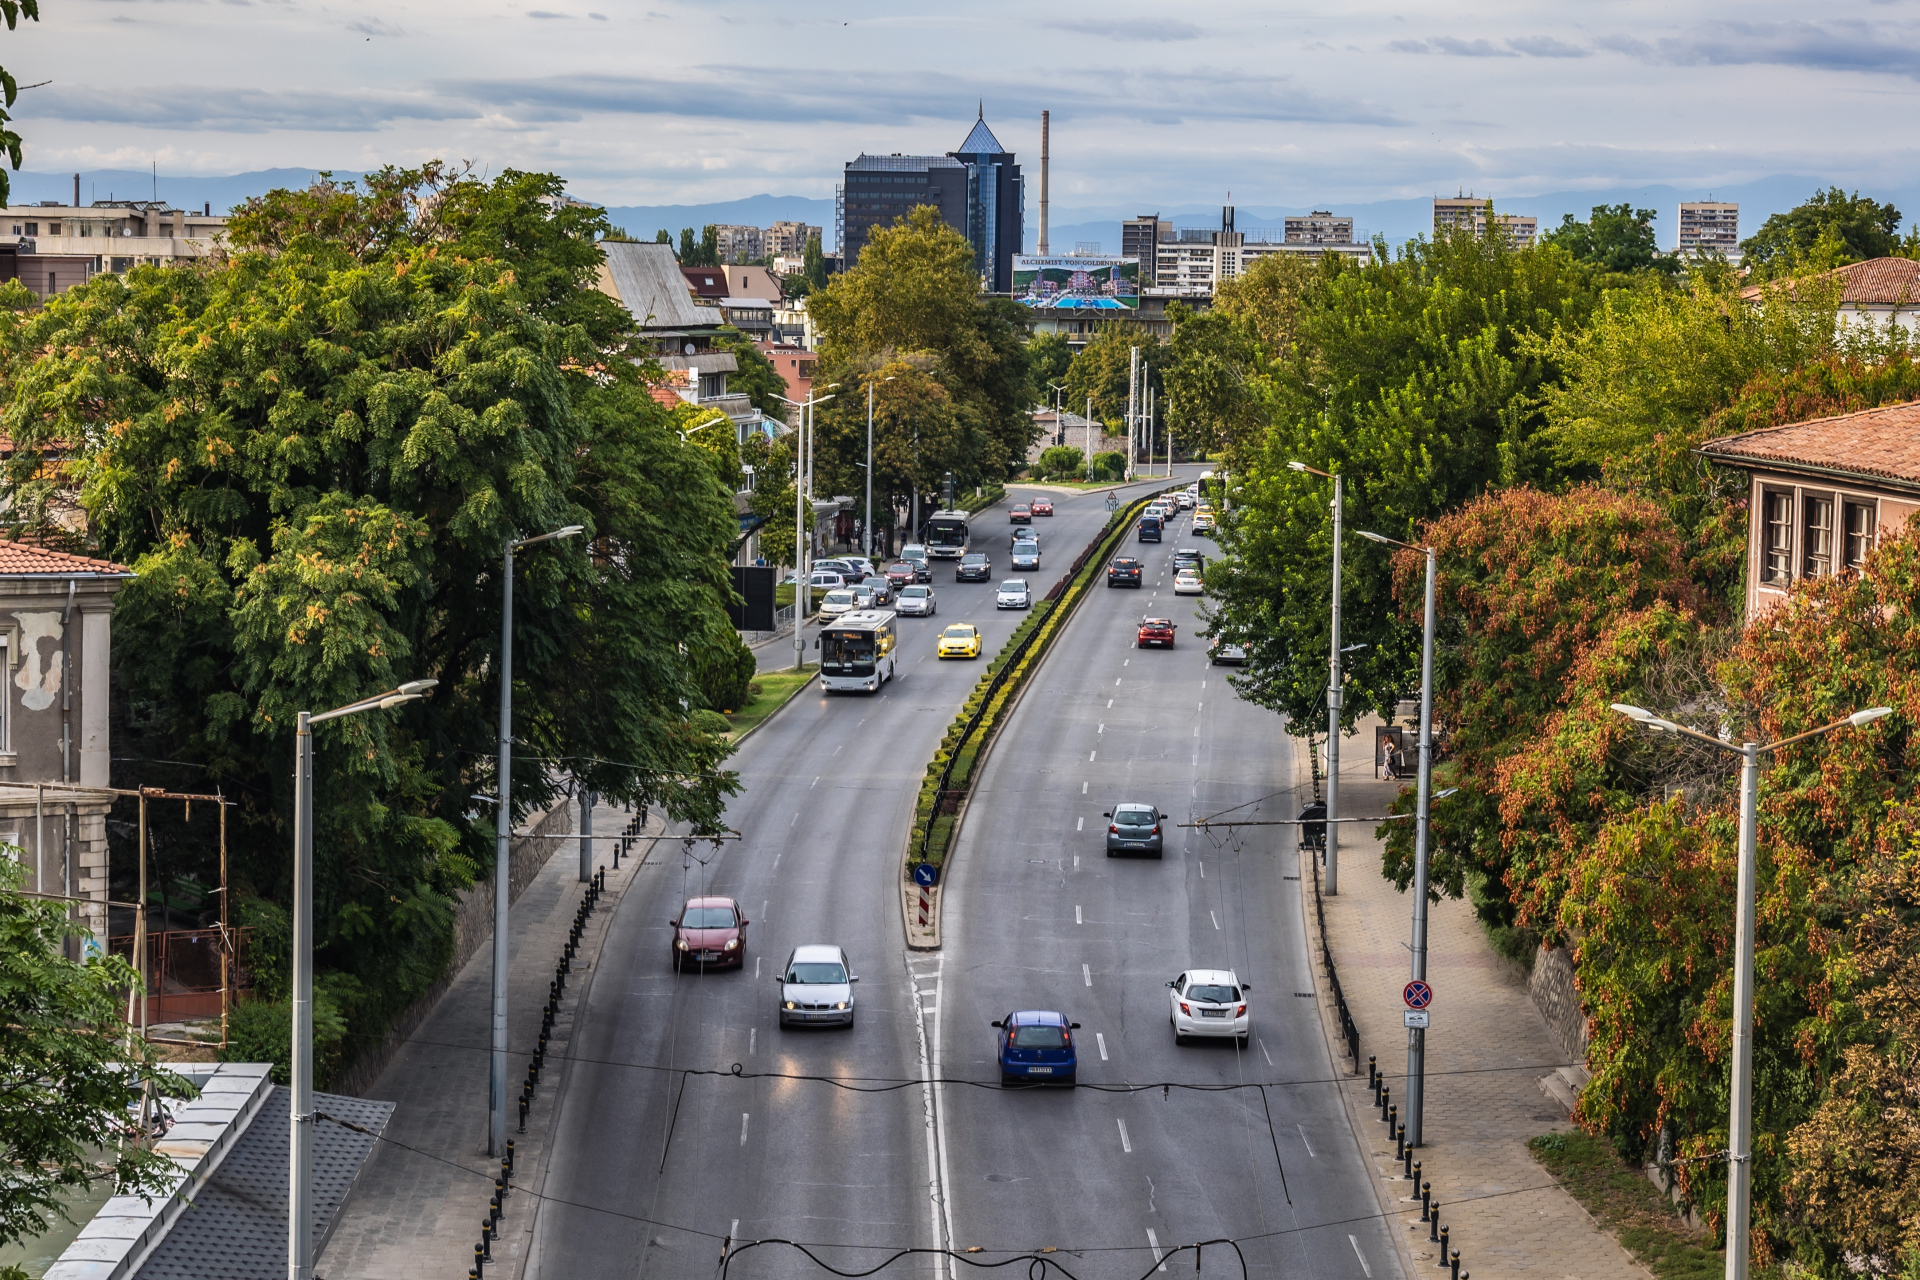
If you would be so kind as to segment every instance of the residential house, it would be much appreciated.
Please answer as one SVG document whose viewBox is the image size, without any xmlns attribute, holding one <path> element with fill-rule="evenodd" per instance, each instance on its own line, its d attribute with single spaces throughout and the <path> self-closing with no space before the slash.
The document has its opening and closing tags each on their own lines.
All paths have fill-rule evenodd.
<svg viewBox="0 0 1920 1280">
<path fill-rule="evenodd" d="M 689 267 L 683 266 L 679 269 L 693 295 L 704 302 L 714 302 L 729 296 L 730 288 L 724 267 Z"/>
<path fill-rule="evenodd" d="M 817 354 L 805 347 L 777 342 L 764 342 L 756 344 L 767 357 L 786 384 L 785 397 L 791 401 L 803 404 L 810 394 L 818 360 Z"/>
<path fill-rule="evenodd" d="M 1706 442 L 1697 453 L 1713 462 L 1746 473 L 1750 486 L 1746 607 L 1749 621 L 1784 602 L 1794 583 L 1858 568 L 1881 539 L 1899 531 L 1920 504 L 1920 400 L 1739 434 Z"/>
<path fill-rule="evenodd" d="M 780 277 L 769 267 L 757 265 L 727 265 L 720 268 L 725 277 L 727 296 L 736 298 L 747 297 L 778 303 L 784 299 L 784 290 Z"/>
<path fill-rule="evenodd" d="M 1903 258 L 1881 258 L 1850 264 L 1815 278 L 1840 284 L 1838 331 L 1844 333 L 1848 326 L 1867 322 L 1880 329 L 1896 324 L 1911 334 L 1920 333 L 1920 262 Z M 1767 288 L 1790 287 L 1790 282 L 1752 286 L 1742 291 L 1742 297 L 1751 302 L 1759 299 Z"/>
</svg>

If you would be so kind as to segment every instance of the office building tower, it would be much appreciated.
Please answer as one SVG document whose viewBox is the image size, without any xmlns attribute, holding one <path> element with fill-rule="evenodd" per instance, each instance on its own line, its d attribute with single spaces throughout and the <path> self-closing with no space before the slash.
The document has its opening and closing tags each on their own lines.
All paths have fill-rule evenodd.
<svg viewBox="0 0 1920 1280">
<path fill-rule="evenodd" d="M 1007 294 L 1012 288 L 1012 257 L 1023 245 L 1024 190 L 1020 168 L 985 125 L 983 113 L 959 148 L 942 156 L 864 154 L 846 165 L 840 196 L 841 250 L 848 270 L 857 265 L 860 252 L 875 228 L 889 226 L 918 204 L 933 205 L 945 223 L 964 235 L 974 247 L 976 264 L 988 290 Z"/>
</svg>

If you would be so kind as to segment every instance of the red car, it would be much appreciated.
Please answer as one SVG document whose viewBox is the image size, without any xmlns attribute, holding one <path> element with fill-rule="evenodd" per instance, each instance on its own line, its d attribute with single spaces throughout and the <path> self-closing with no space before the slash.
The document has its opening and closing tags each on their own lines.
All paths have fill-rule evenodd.
<svg viewBox="0 0 1920 1280">
<path fill-rule="evenodd" d="M 1032 516 L 1031 508 L 1026 504 L 1016 504 L 1010 510 L 1010 523 L 1017 524 L 1030 524 Z"/>
<path fill-rule="evenodd" d="M 1143 618 L 1137 634 L 1137 642 L 1140 649 L 1152 646 L 1172 648 L 1175 644 L 1176 626 L 1169 618 Z"/>
<path fill-rule="evenodd" d="M 916 580 L 916 567 L 910 562 L 902 561 L 891 565 L 887 568 L 885 576 L 889 584 L 897 588 L 903 586 L 913 584 Z"/>
<path fill-rule="evenodd" d="M 1050 517 L 1054 515 L 1054 507 L 1050 500 L 1042 498 L 1033 500 L 1030 505 L 1031 515 L 1036 517 L 1043 516 Z"/>
<path fill-rule="evenodd" d="M 669 921 L 674 929 L 672 958 L 676 971 L 692 963 L 701 969 L 743 966 L 745 954 L 745 930 L 749 923 L 735 900 L 724 897 L 697 897 L 688 900 L 679 916 Z"/>
</svg>

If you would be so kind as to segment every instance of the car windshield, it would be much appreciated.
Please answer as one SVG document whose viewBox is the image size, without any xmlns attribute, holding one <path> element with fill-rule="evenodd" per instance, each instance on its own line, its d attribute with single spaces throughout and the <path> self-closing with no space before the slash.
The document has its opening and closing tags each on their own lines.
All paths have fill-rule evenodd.
<svg viewBox="0 0 1920 1280">
<path fill-rule="evenodd" d="M 961 563 L 969 565 L 983 564 L 987 563 L 987 557 L 981 553 L 970 553 L 962 557 Z"/>
<path fill-rule="evenodd" d="M 1038 548 L 1030 544 L 1020 544 L 1015 547 L 1013 554 L 1016 559 L 1032 559 L 1038 556 Z"/>
<path fill-rule="evenodd" d="M 734 926 L 736 919 L 733 909 L 729 907 L 713 907 L 688 907 L 683 914 L 680 927 L 691 929 L 716 928 L 729 928 Z"/>
<path fill-rule="evenodd" d="M 1155 815 L 1152 810 L 1142 809 L 1121 809 L 1115 811 L 1115 819 L 1117 823 L 1125 825 L 1151 825 L 1155 820 Z"/>
<path fill-rule="evenodd" d="M 1016 579 L 1004 581 L 999 588 L 1002 592 L 1015 592 L 1024 593 L 1028 587 L 1025 581 Z"/>
<path fill-rule="evenodd" d="M 1240 998 L 1238 988 L 1233 986 L 1195 983 L 1189 986 L 1186 993 L 1188 999 L 1197 1002 L 1224 1004 L 1236 1002 Z"/>
<path fill-rule="evenodd" d="M 824 598 L 824 603 L 833 604 L 851 604 L 854 597 L 852 591 L 838 590 L 828 591 Z"/>
<path fill-rule="evenodd" d="M 1056 1025 L 1023 1025 L 1013 1028 L 1012 1045 L 1017 1048 L 1060 1048 L 1066 1045 L 1066 1029 Z"/>
<path fill-rule="evenodd" d="M 843 985 L 847 980 L 846 971 L 841 964 L 830 962 L 793 963 L 786 977 L 786 983 L 797 984 Z"/>
<path fill-rule="evenodd" d="M 923 586 L 911 586 L 904 589 L 901 593 L 901 598 L 925 598 L 931 594 L 930 589 Z"/>
<path fill-rule="evenodd" d="M 943 634 L 943 638 L 964 640 L 973 638 L 974 632 L 971 627 L 957 625 L 947 628 Z"/>
</svg>

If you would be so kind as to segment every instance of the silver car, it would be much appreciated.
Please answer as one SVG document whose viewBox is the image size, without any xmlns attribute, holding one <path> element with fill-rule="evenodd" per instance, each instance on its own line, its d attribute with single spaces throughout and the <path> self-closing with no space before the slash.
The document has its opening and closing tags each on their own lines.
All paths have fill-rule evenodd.
<svg viewBox="0 0 1920 1280">
<path fill-rule="evenodd" d="M 1031 600 L 1028 584 L 1024 579 L 1010 578 L 1000 583 L 996 597 L 996 607 L 1000 609 L 1024 609 L 1031 607 Z"/>
<path fill-rule="evenodd" d="M 1017 571 L 1037 572 L 1040 568 L 1040 550 L 1037 543 L 1022 543 L 1014 543 L 1010 559 L 1010 567 Z"/>
<path fill-rule="evenodd" d="M 844 951 L 836 945 L 812 944 L 795 947 L 783 972 L 774 979 L 782 987 L 777 1009 L 780 1026 L 807 1024 L 843 1025 L 851 1028 L 855 1021 L 855 1004 L 852 984 L 859 982 L 858 975 L 851 975 Z"/>
<path fill-rule="evenodd" d="M 910 585 L 900 589 L 896 605 L 896 612 L 901 616 L 932 616 L 936 611 L 936 601 L 933 590 L 930 586 L 920 585 Z"/>
</svg>

